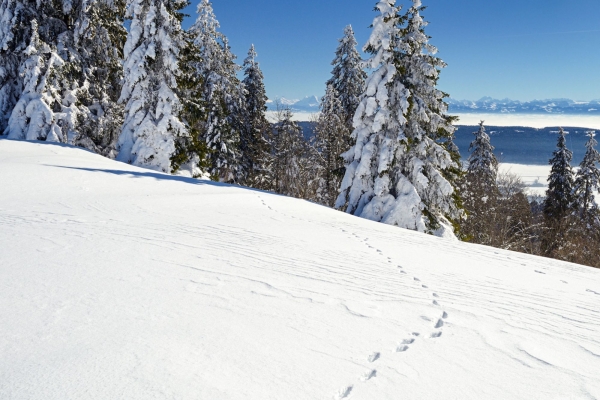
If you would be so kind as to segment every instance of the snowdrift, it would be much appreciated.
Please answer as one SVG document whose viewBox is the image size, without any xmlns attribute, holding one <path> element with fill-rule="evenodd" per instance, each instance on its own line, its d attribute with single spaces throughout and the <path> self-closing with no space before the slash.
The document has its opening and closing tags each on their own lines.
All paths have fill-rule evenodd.
<svg viewBox="0 0 600 400">
<path fill-rule="evenodd" d="M 0 399 L 14 400 L 95 399 L 311 400 L 318 399 L 599 399 L 600 391 L 600 270 L 474 245 L 452 242 L 356 218 L 310 203 L 253 190 L 165 175 L 108 160 L 82 150 L 58 145 L 0 140 Z"/>
</svg>

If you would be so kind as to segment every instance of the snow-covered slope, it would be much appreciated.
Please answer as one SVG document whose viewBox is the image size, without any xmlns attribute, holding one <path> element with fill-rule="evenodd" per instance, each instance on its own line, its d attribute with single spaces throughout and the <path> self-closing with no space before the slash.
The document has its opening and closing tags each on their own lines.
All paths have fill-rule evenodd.
<svg viewBox="0 0 600 400">
<path fill-rule="evenodd" d="M 600 270 L 426 236 L 356 218 L 302 201 L 246 189 L 160 174 L 104 159 L 81 150 L 55 145 L 0 140 L 0 399 L 14 400 L 95 399 L 311 400 L 318 399 L 599 399 L 600 391 Z"/>
</svg>

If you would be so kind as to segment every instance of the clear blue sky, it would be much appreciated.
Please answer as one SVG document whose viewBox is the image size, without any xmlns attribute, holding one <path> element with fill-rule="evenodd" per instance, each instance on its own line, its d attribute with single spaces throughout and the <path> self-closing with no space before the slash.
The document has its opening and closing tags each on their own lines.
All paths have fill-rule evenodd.
<svg viewBox="0 0 600 400">
<path fill-rule="evenodd" d="M 600 0 L 422 0 L 428 8 L 423 14 L 430 24 L 426 32 L 432 37 L 431 43 L 439 48 L 441 57 L 450 65 L 441 74 L 440 87 L 454 98 L 475 100 L 485 96 L 522 100 L 543 99 L 564 97 L 579 100 L 600 99 Z M 252 42 L 256 45 L 269 97 L 301 98 L 308 95 L 323 95 L 325 82 L 330 76 L 332 61 L 337 42 L 347 24 L 353 25 L 361 49 L 370 34 L 369 26 L 376 14 L 373 10 L 377 1 L 371 0 L 213 0 L 213 6 L 222 31 L 229 39 L 233 50 L 241 64 Z M 194 17 L 197 0 L 192 0 L 194 4 L 189 13 Z M 409 0 L 398 0 L 398 4 L 410 5 Z"/>
</svg>

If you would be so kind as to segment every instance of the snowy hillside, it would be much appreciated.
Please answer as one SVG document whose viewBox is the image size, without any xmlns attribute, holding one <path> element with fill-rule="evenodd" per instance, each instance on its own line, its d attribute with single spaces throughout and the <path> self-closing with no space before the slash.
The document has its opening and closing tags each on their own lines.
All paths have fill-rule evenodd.
<svg viewBox="0 0 600 400">
<path fill-rule="evenodd" d="M 0 227 L 3 239 L 0 261 L 0 399 L 21 400 L 105 399 L 302 400 L 329 399 L 600 399 L 600 270 L 431 237 L 368 221 L 302 201 L 237 187 L 160 174 L 118 163 L 78 149 L 57 145 L 0 140 Z"/>
</svg>

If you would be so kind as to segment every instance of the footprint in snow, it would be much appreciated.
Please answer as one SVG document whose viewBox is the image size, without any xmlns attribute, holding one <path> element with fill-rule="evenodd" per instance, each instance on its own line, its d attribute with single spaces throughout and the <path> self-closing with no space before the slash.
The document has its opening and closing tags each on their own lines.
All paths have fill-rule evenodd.
<svg viewBox="0 0 600 400">
<path fill-rule="evenodd" d="M 376 361 L 380 358 L 381 354 L 379 352 L 375 352 L 368 357 L 368 361 L 371 363 L 375 362 Z"/>
<path fill-rule="evenodd" d="M 432 318 L 430 318 L 426 316 L 421 316 L 421 320 L 422 319 L 429 322 L 433 321 L 430 319 Z"/>
<path fill-rule="evenodd" d="M 368 381 L 373 378 L 376 377 L 377 371 L 375 370 L 370 370 L 366 372 L 365 372 L 361 378 L 361 380 L 365 382 Z"/>
<path fill-rule="evenodd" d="M 414 281 L 420 282 L 420 279 L 419 279 L 415 277 L 414 276 Z"/>
<path fill-rule="evenodd" d="M 405 345 L 409 345 L 414 343 L 415 341 L 414 337 L 409 339 L 404 339 L 401 344 Z"/>
<path fill-rule="evenodd" d="M 434 327 L 435 329 L 439 329 L 443 327 L 444 323 L 443 319 L 439 319 Z"/>
<path fill-rule="evenodd" d="M 345 387 L 340 389 L 335 399 L 340 400 L 348 397 L 352 391 L 353 387 L 352 385 Z"/>
<path fill-rule="evenodd" d="M 422 285 L 422 289 L 423 288 L 427 289 L 429 287 L 425 285 Z"/>
<path fill-rule="evenodd" d="M 420 333 L 418 332 L 413 332 L 412 335 L 416 337 L 419 337 L 420 335 Z"/>
<path fill-rule="evenodd" d="M 404 352 L 408 350 L 409 348 L 409 347 L 405 345 L 401 345 L 396 348 L 396 352 Z"/>
<path fill-rule="evenodd" d="M 432 297 L 439 298 L 439 296 L 435 293 L 431 294 L 434 296 Z"/>
<path fill-rule="evenodd" d="M 430 337 L 433 338 L 437 338 L 441 337 L 442 333 L 443 332 L 435 332 L 431 334 Z"/>
<path fill-rule="evenodd" d="M 445 319 L 449 318 L 448 317 L 448 316 L 447 312 L 443 312 L 442 318 Z"/>
<path fill-rule="evenodd" d="M 435 300 L 433 300 L 432 304 L 433 302 L 433 305 L 439 306 L 439 303 Z"/>
</svg>

